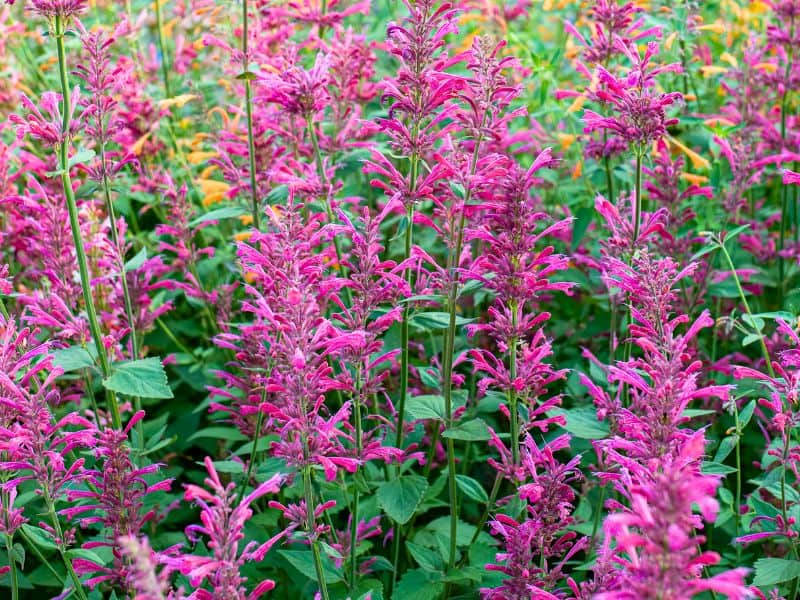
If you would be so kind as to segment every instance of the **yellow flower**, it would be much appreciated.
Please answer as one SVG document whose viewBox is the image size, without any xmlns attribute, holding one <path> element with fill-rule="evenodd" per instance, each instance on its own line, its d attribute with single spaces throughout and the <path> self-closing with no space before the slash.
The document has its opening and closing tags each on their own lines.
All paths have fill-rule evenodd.
<svg viewBox="0 0 800 600">
<path fill-rule="evenodd" d="M 695 174 L 687 173 L 681 173 L 680 178 L 689 183 L 695 185 L 700 186 L 708 182 L 709 178 L 705 176 Z"/>
<path fill-rule="evenodd" d="M 223 200 L 230 187 L 227 183 L 215 180 L 200 178 L 197 182 L 203 195 L 202 204 L 206 207 L 210 205 Z"/>
<path fill-rule="evenodd" d="M 583 165 L 583 161 L 578 161 L 573 169 L 572 174 L 572 180 L 576 180 L 580 178 L 582 174 Z"/>
<path fill-rule="evenodd" d="M 754 67 L 774 74 L 777 70 L 777 65 L 772 63 L 757 63 Z"/>
<path fill-rule="evenodd" d="M 689 148 L 681 142 L 671 136 L 667 135 L 666 139 L 670 147 L 686 155 L 689 159 L 695 169 L 701 169 L 706 170 L 710 168 L 710 162 Z"/>
<path fill-rule="evenodd" d="M 150 136 L 152 132 L 147 132 L 138 139 L 131 147 L 130 151 L 135 155 L 140 155 L 143 149 L 144 144 Z"/>
<path fill-rule="evenodd" d="M 706 65 L 708 66 L 703 66 L 699 69 L 703 76 L 708 77 L 712 75 L 719 74 L 723 74 L 728 72 L 728 69 L 726 67 L 710 65 Z"/>
<path fill-rule="evenodd" d="M 196 165 L 206 161 L 211 158 L 218 156 L 217 152 L 192 151 L 187 154 L 187 161 L 191 164 Z"/>
<path fill-rule="evenodd" d="M 199 98 L 199 96 L 194 94 L 184 94 L 171 98 L 164 99 L 158 102 L 159 108 L 169 108 L 174 106 L 178 108 L 182 108 L 184 106 L 190 101 L 194 99 Z"/>
<path fill-rule="evenodd" d="M 702 25 L 697 27 L 697 30 L 702 31 L 710 31 L 714 33 L 720 34 L 725 33 L 726 29 L 725 24 L 718 22 Z"/>
<path fill-rule="evenodd" d="M 239 232 L 235 234 L 234 235 L 234 239 L 241 242 L 243 241 L 247 241 L 252 235 L 252 231 L 246 231 L 242 232 Z"/>
<path fill-rule="evenodd" d="M 557 137 L 560 143 L 562 151 L 567 151 L 571 145 L 575 142 L 576 136 L 572 134 L 558 133 Z"/>
<path fill-rule="evenodd" d="M 732 67 L 737 68 L 738 64 L 737 58 L 727 52 L 723 52 L 720 56 L 720 59 L 726 62 L 732 66 Z"/>
</svg>

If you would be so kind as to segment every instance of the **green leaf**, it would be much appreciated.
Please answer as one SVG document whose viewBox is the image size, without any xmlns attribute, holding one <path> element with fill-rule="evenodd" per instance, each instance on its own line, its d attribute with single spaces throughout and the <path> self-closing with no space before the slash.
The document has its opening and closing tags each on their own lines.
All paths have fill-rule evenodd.
<svg viewBox="0 0 800 600">
<path fill-rule="evenodd" d="M 428 571 L 441 572 L 444 567 L 444 563 L 440 555 L 436 552 L 424 546 L 407 541 L 406 546 L 409 552 L 419 566 Z"/>
<path fill-rule="evenodd" d="M 93 357 L 85 347 L 81 346 L 72 346 L 70 347 L 56 350 L 52 352 L 53 358 L 53 364 L 62 368 L 64 372 L 69 372 L 92 367 L 95 365 Z"/>
<path fill-rule="evenodd" d="M 125 395 L 134 397 L 158 399 L 169 399 L 174 397 L 168 383 L 167 377 L 160 359 L 156 356 L 144 359 L 120 363 L 112 364 L 112 374 L 107 378 L 103 380 L 103 386 L 107 389 Z"/>
<path fill-rule="evenodd" d="M 443 420 L 445 417 L 445 411 L 444 398 L 439 395 L 421 395 L 408 398 L 406 406 L 406 412 L 409 417 L 415 420 L 436 419 Z"/>
<path fill-rule="evenodd" d="M 266 199 L 267 204 L 273 205 L 280 204 L 284 204 L 288 198 L 289 194 L 288 186 L 284 184 L 275 187 L 267 194 Z"/>
<path fill-rule="evenodd" d="M 74 548 L 67 550 L 66 554 L 69 559 L 79 558 L 90 561 L 98 565 L 103 566 L 107 563 L 97 554 L 89 550 L 81 548 Z"/>
<path fill-rule="evenodd" d="M 755 400 L 751 400 L 740 412 L 738 421 L 740 430 L 745 428 L 751 420 L 756 404 Z"/>
<path fill-rule="evenodd" d="M 701 472 L 704 474 L 713 475 L 725 475 L 736 472 L 737 469 L 718 462 L 708 461 L 704 461 L 701 468 Z"/>
<path fill-rule="evenodd" d="M 486 423 L 481 418 L 476 418 L 459 424 L 454 427 L 448 429 L 443 432 L 442 437 L 450 439 L 466 441 L 483 441 L 491 439 Z"/>
<path fill-rule="evenodd" d="M 95 151 L 88 149 L 79 149 L 73 156 L 69 158 L 68 163 L 68 167 L 70 168 L 76 165 L 85 163 L 91 160 L 95 155 Z"/>
<path fill-rule="evenodd" d="M 682 414 L 683 417 L 689 418 L 693 418 L 715 414 L 719 411 L 711 409 L 685 409 Z"/>
<path fill-rule="evenodd" d="M 25 536 L 34 544 L 41 549 L 46 550 L 57 550 L 58 546 L 57 546 L 48 532 L 41 528 L 26 523 L 21 526 L 21 528 Z"/>
<path fill-rule="evenodd" d="M 750 333 L 745 336 L 742 341 L 742 346 L 746 346 L 756 342 L 760 340 L 761 336 L 760 334 Z"/>
<path fill-rule="evenodd" d="M 602 439 L 608 436 L 610 431 L 607 422 L 598 420 L 594 408 L 588 406 L 572 408 L 568 410 L 558 409 L 551 411 L 552 415 L 563 415 L 566 420 L 564 427 L 565 430 L 577 438 L 589 440 Z"/>
<path fill-rule="evenodd" d="M 573 251 L 575 251 L 583 239 L 586 232 L 594 217 L 595 211 L 593 208 L 585 207 L 581 207 L 576 214 L 576 218 L 573 227 L 571 247 Z"/>
<path fill-rule="evenodd" d="M 237 75 L 236 78 L 238 80 L 253 80 L 257 79 L 257 77 L 255 73 L 249 71 L 245 71 Z"/>
<path fill-rule="evenodd" d="M 742 321 L 752 328 L 756 331 L 761 332 L 765 325 L 764 319 L 754 316 L 752 317 L 748 314 L 742 314 Z"/>
<path fill-rule="evenodd" d="M 755 576 L 752 584 L 758 586 L 770 586 L 800 577 L 800 561 L 777 558 L 760 558 L 755 563 Z"/>
<path fill-rule="evenodd" d="M 444 584 L 437 579 L 433 579 L 434 576 L 421 569 L 414 569 L 406 572 L 400 580 L 392 596 L 392 600 L 435 600 L 441 597 L 444 590 Z"/>
<path fill-rule="evenodd" d="M 188 441 L 192 441 L 196 439 L 208 438 L 215 439 L 223 439 L 229 441 L 244 441 L 250 438 L 244 435 L 237 429 L 230 427 L 212 426 L 197 431 L 188 438 Z"/>
<path fill-rule="evenodd" d="M 484 504 L 488 503 L 489 499 L 488 495 L 479 482 L 468 476 L 460 474 L 456 474 L 456 483 L 458 487 L 465 495 L 473 500 Z"/>
<path fill-rule="evenodd" d="M 302 574 L 313 581 L 318 582 L 316 570 L 312 551 L 308 550 L 281 550 L 277 553 L 284 558 L 296 569 Z M 342 580 L 340 572 L 334 568 L 330 561 L 326 556 L 322 555 L 322 566 L 323 576 L 326 583 L 335 583 Z"/>
<path fill-rule="evenodd" d="M 443 330 L 449 328 L 450 318 L 450 314 L 446 312 L 426 312 L 413 315 L 410 320 L 410 324 L 424 329 L 433 330 Z M 456 316 L 454 325 L 459 326 L 470 323 L 475 320 Z"/>
<path fill-rule="evenodd" d="M 125 263 L 124 268 L 125 273 L 137 270 L 137 269 L 141 268 L 147 258 L 147 251 L 146 247 L 142 247 L 142 249 L 132 258 Z"/>
<path fill-rule="evenodd" d="M 240 216 L 245 214 L 248 212 L 245 208 L 238 206 L 230 206 L 213 210 L 198 217 L 190 221 L 189 225 L 193 227 L 202 223 L 210 221 L 216 221 Z"/>
<path fill-rule="evenodd" d="M 713 460 L 719 463 L 723 462 L 730 454 L 735 447 L 738 441 L 738 435 L 731 435 L 722 440 L 716 453 Z"/>
<path fill-rule="evenodd" d="M 221 460 L 217 461 L 213 461 L 214 468 L 220 473 L 235 474 L 239 474 L 244 473 L 244 465 L 242 462 L 233 460 Z M 196 464 L 203 466 L 203 462 L 197 462 Z"/>
<path fill-rule="evenodd" d="M 400 525 L 407 523 L 411 518 L 419 505 L 428 486 L 427 480 L 419 475 L 410 474 L 382 483 L 378 489 L 377 498 L 380 506 L 389 517 Z"/>
</svg>

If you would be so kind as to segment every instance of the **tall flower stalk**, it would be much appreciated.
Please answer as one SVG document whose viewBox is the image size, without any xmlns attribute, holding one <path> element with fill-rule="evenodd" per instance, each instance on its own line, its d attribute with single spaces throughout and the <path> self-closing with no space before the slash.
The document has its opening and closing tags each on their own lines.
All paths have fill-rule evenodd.
<svg viewBox="0 0 800 600">
<path fill-rule="evenodd" d="M 166 98 L 172 98 L 172 93 L 169 75 L 170 66 L 167 60 L 166 44 L 164 34 L 163 13 L 161 0 L 155 0 L 155 8 L 157 35 L 157 39 L 160 56 L 160 62 L 162 75 L 162 79 Z"/>
<path fill-rule="evenodd" d="M 58 146 L 58 154 L 61 182 L 67 205 L 80 276 L 81 286 L 90 328 L 94 341 L 103 377 L 110 377 L 111 371 L 108 352 L 104 344 L 93 297 L 87 259 L 84 247 L 77 206 L 70 173 L 69 152 L 69 143 L 71 127 L 71 119 L 74 108 L 71 104 L 71 96 L 69 88 L 66 56 L 64 39 L 68 22 L 64 15 L 57 13 L 54 17 L 54 36 L 56 40 L 62 98 L 61 109 L 62 119 L 61 140 Z M 107 389 L 106 394 L 113 425 L 118 429 L 122 426 L 119 406 L 115 393 Z"/>
<path fill-rule="evenodd" d="M 416 204 L 422 200 L 432 198 L 436 186 L 444 178 L 446 171 L 436 166 L 428 166 L 425 161 L 436 149 L 437 144 L 446 131 L 441 122 L 454 110 L 451 101 L 459 86 L 458 81 L 445 72 L 449 60 L 445 37 L 449 33 L 456 31 L 455 12 L 449 2 L 438 4 L 433 0 L 414 2 L 403 0 L 409 14 L 402 24 L 390 24 L 387 32 L 391 52 L 400 62 L 396 77 L 383 83 L 383 100 L 390 104 L 387 118 L 378 120 L 379 127 L 389 138 L 394 155 L 408 159 L 408 169 L 402 174 L 385 154 L 375 154 L 372 162 L 367 164 L 367 171 L 377 173 L 387 178 L 389 183 L 372 182 L 381 187 L 391 196 L 400 200 L 405 208 L 405 217 L 401 222 L 403 237 L 403 262 L 407 262 L 412 253 Z M 399 395 L 397 401 L 397 419 L 395 447 L 402 448 L 405 432 L 405 410 L 409 384 L 409 324 L 411 313 L 410 303 L 405 303 L 401 323 L 401 346 Z M 413 290 L 413 270 L 409 268 L 405 271 L 406 284 Z"/>
<path fill-rule="evenodd" d="M 251 189 L 251 208 L 253 225 L 256 230 L 260 229 L 260 209 L 256 176 L 256 162 L 253 123 L 252 88 L 251 80 L 253 76 L 249 71 L 249 19 L 248 0 L 242 0 L 242 71 L 241 76 L 244 80 L 248 151 L 250 185 Z"/>
</svg>

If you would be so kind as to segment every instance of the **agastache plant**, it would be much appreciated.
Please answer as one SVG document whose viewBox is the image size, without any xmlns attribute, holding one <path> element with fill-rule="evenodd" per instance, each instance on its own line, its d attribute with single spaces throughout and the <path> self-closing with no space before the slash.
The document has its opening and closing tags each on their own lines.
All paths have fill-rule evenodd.
<svg viewBox="0 0 800 600">
<path fill-rule="evenodd" d="M 33 2 L 35 11 L 48 19 L 56 45 L 61 92 L 60 98 L 53 92 L 46 92 L 42 98 L 42 105 L 46 112 L 46 116 L 28 99 L 27 106 L 30 112 L 26 119 L 17 118 L 19 135 L 29 135 L 51 147 L 57 154 L 63 195 L 66 201 L 79 272 L 84 303 L 101 370 L 104 377 L 108 377 L 111 372 L 109 354 L 101 331 L 91 287 L 89 271 L 71 173 L 70 152 L 72 138 L 78 125 L 74 112 L 78 103 L 78 88 L 69 89 L 68 68 L 65 45 L 65 38 L 72 19 L 86 9 L 86 3 L 74 1 Z M 115 392 L 107 389 L 106 396 L 114 425 L 119 428 L 121 424 L 120 410 Z"/>
<path fill-rule="evenodd" d="M 578 0 L 450 1 L 289 0 L 285 2 L 8 0 L 0 5 L 0 336 L 0 597 L 147 600 L 343 599 L 685 600 L 800 599 L 799 291 L 800 121 L 797 111 L 800 2 Z"/>
</svg>

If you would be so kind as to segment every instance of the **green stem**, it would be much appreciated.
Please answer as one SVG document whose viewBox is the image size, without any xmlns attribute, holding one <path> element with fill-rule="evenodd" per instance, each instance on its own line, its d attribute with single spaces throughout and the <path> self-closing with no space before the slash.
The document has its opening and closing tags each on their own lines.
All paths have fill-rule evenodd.
<svg viewBox="0 0 800 600">
<path fill-rule="evenodd" d="M 166 47 L 163 30 L 163 24 L 161 0 L 155 0 L 156 25 L 157 29 L 157 37 L 159 49 L 161 56 L 161 66 L 164 89 L 166 98 L 171 98 L 172 96 L 169 78 L 169 67 L 167 59 Z"/>
<path fill-rule="evenodd" d="M 248 23 L 249 18 L 248 11 L 248 0 L 242 0 L 242 16 L 243 22 L 242 45 L 245 93 L 248 145 L 248 155 L 249 163 L 253 225 L 256 230 L 260 230 L 260 212 L 257 189 L 255 147 L 253 128 L 252 101 L 252 92 L 249 69 L 249 53 L 248 46 L 249 42 Z"/>
<path fill-rule="evenodd" d="M 633 235 L 632 244 L 635 246 L 639 236 L 642 206 L 642 164 L 643 153 L 641 149 L 637 149 L 636 153 L 635 190 L 633 224 Z"/>
<path fill-rule="evenodd" d="M 183 353 L 193 356 L 192 350 L 187 347 L 171 330 L 163 320 L 160 317 L 156 319 L 156 323 L 167 336 Z"/>
<path fill-rule="evenodd" d="M 87 597 L 83 589 L 83 585 L 74 569 L 71 561 L 67 555 L 63 540 L 63 532 L 56 512 L 54 503 L 47 489 L 42 489 L 43 497 L 47 506 L 54 532 L 57 539 L 58 550 L 70 578 L 75 586 L 75 592 L 81 600 L 87 600 Z"/>
<path fill-rule="evenodd" d="M 519 465 L 519 439 L 520 435 L 519 426 L 519 417 L 518 400 L 517 395 L 512 383 L 508 391 L 511 437 L 510 442 L 512 454 L 512 458 L 514 465 Z M 516 379 L 517 373 L 517 336 L 512 336 L 509 341 L 509 374 L 512 382 Z M 512 300 L 509 307 L 512 313 L 512 329 L 516 331 L 518 320 L 517 312 L 518 308 L 516 300 Z"/>
<path fill-rule="evenodd" d="M 600 524 L 602 517 L 605 498 L 606 492 L 606 486 L 600 486 L 600 496 L 599 500 L 597 504 L 597 510 L 594 517 L 591 538 L 591 544 L 593 548 L 595 543 L 597 533 L 599 530 Z"/>
<path fill-rule="evenodd" d="M 410 302 L 405 302 L 403 311 L 401 325 L 401 342 L 400 389 L 397 410 L 397 421 L 395 447 L 402 449 L 404 433 L 404 422 L 406 398 L 408 390 L 409 372 L 409 338 Z M 406 229 L 404 239 L 404 261 L 410 257 L 413 240 L 413 228 L 414 206 L 410 202 L 407 207 L 406 218 Z M 413 274 L 411 268 L 406 268 L 405 275 L 407 284 L 411 287 Z"/>
<path fill-rule="evenodd" d="M 781 214 L 779 238 L 778 253 L 778 309 L 782 308 L 785 282 L 785 261 L 781 254 L 785 247 L 786 228 L 788 213 L 788 204 L 789 190 L 786 184 L 781 183 Z M 784 91 L 781 98 L 781 137 L 784 146 L 786 139 L 787 114 L 788 100 L 790 89 L 788 82 L 792 70 L 793 56 L 793 45 L 790 44 L 787 51 L 787 61 L 784 73 Z M 794 40 L 795 22 L 793 16 L 790 23 L 790 40 Z"/>
<path fill-rule="evenodd" d="M 324 190 L 324 206 L 329 222 L 334 223 L 336 219 L 333 210 L 329 193 L 330 183 L 325 171 L 317 133 L 313 123 L 312 117 L 309 113 L 306 117 L 307 127 L 314 154 L 317 169 L 319 178 Z M 340 270 L 340 277 L 347 279 L 347 273 L 343 261 L 343 253 L 341 248 L 339 236 L 334 236 L 333 240 L 339 266 Z M 348 303 L 351 303 L 350 288 L 346 287 L 344 290 Z"/>
<path fill-rule="evenodd" d="M 741 504 L 742 484 L 741 451 L 741 441 L 742 433 L 740 425 L 738 405 L 734 398 L 733 403 L 735 422 L 735 426 L 737 435 L 735 451 L 736 471 L 736 490 L 735 499 L 734 514 L 735 539 L 739 539 L 741 527 L 741 517 L 739 508 Z M 737 564 L 741 564 L 742 548 L 742 544 L 736 543 Z"/>
<path fill-rule="evenodd" d="M 20 529 L 18 532 L 27 546 L 39 560 L 41 564 L 43 564 L 54 577 L 63 586 L 64 581 L 61 575 L 50 563 L 44 556 L 37 546 L 24 531 L 24 529 Z"/>
<path fill-rule="evenodd" d="M 460 212 L 458 226 L 456 232 L 456 243 L 452 253 L 448 255 L 448 271 L 451 276 L 448 304 L 449 320 L 443 350 L 443 392 L 445 408 L 445 424 L 447 428 L 453 427 L 452 383 L 455 343 L 457 303 L 459 292 L 459 260 L 461 255 L 466 221 L 466 210 L 471 198 L 472 186 L 467 186 Z M 455 447 L 453 438 L 447 438 L 446 445 L 448 468 L 448 491 L 450 507 L 450 532 L 448 564 L 449 570 L 455 567 L 457 548 L 457 527 L 459 514 L 455 464 Z M 470 175 L 475 176 L 482 139 L 480 135 L 475 141 L 470 168 Z M 449 584 L 445 588 L 444 596 L 448 598 Z"/>
<path fill-rule="evenodd" d="M 744 291 L 742 287 L 737 273 L 731 257 L 723 242 L 720 240 L 718 245 L 725 259 L 733 277 L 739 295 L 746 312 L 750 318 L 750 323 L 754 323 L 753 316 Z M 775 374 L 762 331 L 758 331 L 759 340 L 761 352 L 766 364 L 767 371 L 770 377 L 774 378 Z"/>
<path fill-rule="evenodd" d="M 503 480 L 502 474 L 497 473 L 486 507 L 477 525 L 469 543 L 468 548 L 471 548 L 477 541 L 489 517 L 491 509 L 495 507 L 495 503 Z M 465 552 L 460 565 L 463 567 L 468 559 L 468 554 Z"/>
<path fill-rule="evenodd" d="M 102 163 L 103 175 L 103 191 L 105 206 L 110 222 L 110 229 L 112 241 L 114 245 L 120 252 L 120 258 L 124 260 L 123 249 L 120 243 L 120 239 L 117 224 L 117 219 L 110 191 L 110 183 L 107 174 L 105 149 L 102 147 L 100 158 Z M 140 358 L 140 353 L 136 331 L 132 300 L 123 263 L 120 275 L 121 286 L 123 291 L 125 312 L 129 325 L 129 338 L 131 345 L 131 351 L 133 359 L 136 360 Z M 139 411 L 139 406 L 135 409 Z"/>
<path fill-rule="evenodd" d="M 351 530 L 350 534 L 349 581 L 351 591 L 354 591 L 356 587 L 358 571 L 357 566 L 357 542 L 358 520 L 360 497 L 360 493 L 358 485 L 359 468 L 357 464 L 354 476 L 353 503 L 351 514 Z M 360 364 L 356 370 L 355 381 L 355 393 L 353 394 L 354 422 L 356 450 L 356 456 L 360 461 L 363 451 L 363 441 L 361 403 L 361 378 L 362 367 Z"/>
<path fill-rule="evenodd" d="M 66 198 L 70 223 L 80 275 L 81 286 L 90 328 L 97 351 L 103 376 L 108 377 L 111 373 L 109 359 L 103 340 L 91 291 L 91 284 L 86 256 L 80 226 L 78 211 L 69 170 L 69 133 L 71 108 L 64 40 L 66 24 L 58 15 L 55 19 L 55 31 L 62 96 L 62 142 L 58 148 L 63 192 Z M 117 429 L 121 429 L 121 418 L 116 395 L 107 389 L 106 393 L 113 426 Z"/>
<path fill-rule="evenodd" d="M 324 574 L 322 559 L 319 547 L 319 542 L 316 538 L 315 508 L 312 480 L 312 474 L 309 466 L 304 466 L 303 471 L 304 495 L 306 505 L 307 521 L 306 525 L 310 541 L 316 574 L 319 586 L 319 590 L 322 596 L 323 600 L 328 600 L 330 598 Z M 304 453 L 308 454 L 307 441 L 305 444 Z"/>
<path fill-rule="evenodd" d="M 264 414 L 259 405 L 254 435 L 251 449 L 250 458 L 240 494 L 240 500 L 244 497 L 245 491 L 251 480 L 258 451 L 258 446 L 260 439 L 261 431 L 263 427 L 263 422 Z M 262 389 L 261 402 L 265 402 L 266 389 Z"/>
<path fill-rule="evenodd" d="M 132 300 L 127 280 L 127 275 L 124 263 L 124 250 L 120 242 L 120 238 L 117 226 L 117 220 L 110 190 L 110 183 L 108 178 L 105 148 L 103 143 L 100 152 L 103 174 L 102 180 L 104 201 L 110 224 L 110 230 L 113 244 L 120 254 L 120 279 L 123 295 L 125 311 L 129 326 L 129 338 L 131 346 L 132 359 L 137 361 L 140 357 L 140 352 L 136 330 Z M 138 439 L 138 452 L 142 452 L 144 448 L 144 437 L 143 422 L 140 418 L 135 427 Z M 132 400 L 135 412 L 139 412 L 141 408 L 141 399 L 136 395 Z"/>
<path fill-rule="evenodd" d="M 12 600 L 18 600 L 19 596 L 19 587 L 17 569 L 13 548 L 13 536 L 6 533 L 5 538 L 8 555 L 11 592 L 11 596 Z"/>
</svg>

